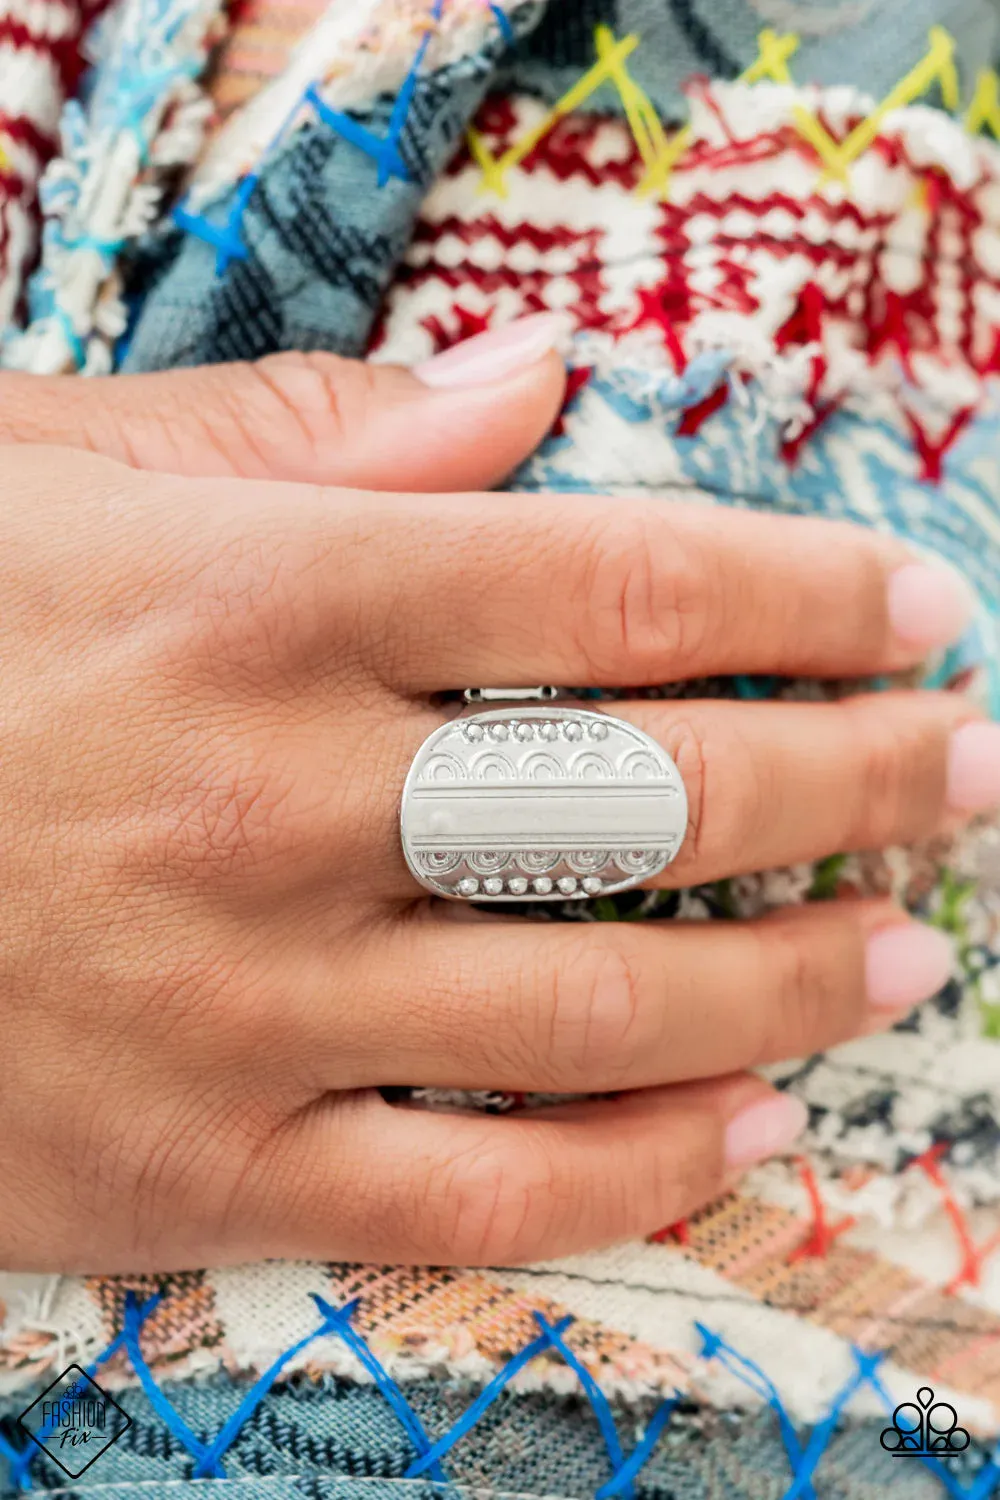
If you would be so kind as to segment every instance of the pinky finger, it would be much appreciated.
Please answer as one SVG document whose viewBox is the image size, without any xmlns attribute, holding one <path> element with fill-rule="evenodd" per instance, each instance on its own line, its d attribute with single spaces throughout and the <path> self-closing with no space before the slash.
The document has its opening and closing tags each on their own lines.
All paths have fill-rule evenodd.
<svg viewBox="0 0 1000 1500">
<path fill-rule="evenodd" d="M 375 1093 L 328 1097 L 297 1118 L 260 1187 L 271 1211 L 268 1255 L 419 1264 L 512 1265 L 581 1252 L 647 1234 L 685 1217 L 717 1196 L 734 1173 L 789 1148 L 807 1123 L 804 1106 L 750 1075 L 547 1108 L 506 1117 L 433 1113 L 388 1105 Z"/>
</svg>

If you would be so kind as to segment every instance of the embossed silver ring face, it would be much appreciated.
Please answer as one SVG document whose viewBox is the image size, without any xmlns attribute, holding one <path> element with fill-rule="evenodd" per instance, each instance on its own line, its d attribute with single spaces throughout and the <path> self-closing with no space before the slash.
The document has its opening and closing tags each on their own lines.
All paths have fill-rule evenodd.
<svg viewBox="0 0 1000 1500">
<path fill-rule="evenodd" d="M 687 827 L 687 796 L 673 760 L 644 732 L 611 716 L 570 708 L 519 708 L 514 705 L 468 717 L 460 717 L 434 732 L 416 754 L 404 787 L 401 812 L 402 843 L 407 862 L 417 881 L 436 895 L 467 900 L 526 901 L 580 899 L 625 891 L 653 878 L 677 856 Z"/>
</svg>

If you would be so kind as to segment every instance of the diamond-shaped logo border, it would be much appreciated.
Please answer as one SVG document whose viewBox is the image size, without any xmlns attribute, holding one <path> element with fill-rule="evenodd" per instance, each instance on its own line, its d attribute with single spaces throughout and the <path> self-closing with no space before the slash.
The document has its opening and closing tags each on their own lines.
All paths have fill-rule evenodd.
<svg viewBox="0 0 1000 1500">
<path fill-rule="evenodd" d="M 120 1405 L 77 1364 L 71 1364 L 32 1402 L 18 1418 L 18 1425 L 32 1442 L 58 1467 L 71 1478 L 77 1479 L 112 1446 L 116 1443 L 132 1424 L 132 1420 Z M 93 1390 L 106 1407 L 112 1407 L 121 1419 L 113 1436 L 79 1469 L 71 1469 L 48 1447 L 44 1436 L 38 1436 L 28 1424 L 26 1420 L 31 1412 L 71 1375 L 75 1375 L 74 1385 L 79 1386 L 82 1381 Z M 44 1423 L 40 1431 L 45 1434 Z M 53 1436 L 54 1428 L 47 1436 Z"/>
</svg>

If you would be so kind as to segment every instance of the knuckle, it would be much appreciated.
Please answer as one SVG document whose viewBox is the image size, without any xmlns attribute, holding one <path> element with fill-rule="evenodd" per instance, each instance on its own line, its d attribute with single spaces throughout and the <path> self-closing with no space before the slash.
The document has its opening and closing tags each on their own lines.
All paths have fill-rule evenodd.
<svg viewBox="0 0 1000 1500">
<path fill-rule="evenodd" d="M 660 1224 L 675 1222 L 712 1201 L 718 1194 L 723 1182 L 724 1168 L 722 1141 L 724 1123 L 717 1110 L 706 1107 L 702 1118 L 696 1120 L 683 1149 L 671 1154 L 669 1165 L 662 1167 L 660 1181 L 652 1184 L 652 1197 L 660 1206 Z"/>
<path fill-rule="evenodd" d="M 264 401 L 269 404 L 286 432 L 292 429 L 312 456 L 325 452 L 345 439 L 374 397 L 377 387 L 377 371 L 366 363 L 350 363 L 328 353 L 303 353 L 291 352 L 269 356 L 249 367 Z"/>
<path fill-rule="evenodd" d="M 192 409 L 188 393 L 170 402 L 169 395 L 159 404 L 155 418 L 161 442 L 181 450 L 194 430 L 209 453 L 215 453 L 223 471 L 247 478 L 268 478 L 277 470 L 291 474 L 308 469 L 320 456 L 325 456 L 345 438 L 351 423 L 341 401 L 341 389 L 354 383 L 340 377 L 345 363 L 332 356 L 286 353 L 227 367 L 220 373 L 210 372 L 204 377 L 207 412 Z"/>
<path fill-rule="evenodd" d="M 891 708 L 873 713 L 868 705 L 846 705 L 852 742 L 859 746 L 857 776 L 858 804 L 851 822 L 849 848 L 879 848 L 921 833 L 943 810 L 944 791 L 943 758 L 932 755 L 930 739 L 920 726 L 907 722 Z M 929 783 L 927 772 L 934 778 Z"/>
<path fill-rule="evenodd" d="M 551 1161 L 542 1149 L 520 1142 L 520 1150 L 506 1144 L 481 1145 L 449 1160 L 438 1172 L 434 1196 L 441 1195 L 443 1212 L 439 1220 L 445 1227 L 447 1257 L 458 1264 L 513 1264 L 534 1259 L 546 1244 L 554 1217 L 558 1185 Z"/>
<path fill-rule="evenodd" d="M 598 948 L 588 944 L 557 967 L 550 999 L 552 1017 L 548 1051 L 554 1076 L 551 1086 L 561 1090 L 611 1091 L 632 1082 L 648 1057 L 651 1040 L 645 1023 L 639 954 L 626 939 L 608 938 Z"/>
<path fill-rule="evenodd" d="M 805 1052 L 810 1053 L 850 1032 L 844 1016 L 850 1005 L 843 983 L 843 965 L 837 962 L 829 944 L 819 941 L 812 922 L 780 919 L 763 923 L 756 929 L 760 946 L 759 969 L 763 977 L 756 1009 L 759 1019 L 748 1065 L 752 1066 Z"/>
<path fill-rule="evenodd" d="M 708 624 L 702 566 L 687 544 L 683 546 L 661 507 L 643 504 L 621 507 L 589 529 L 583 543 L 582 566 L 579 571 L 581 598 L 573 602 L 572 618 L 586 622 L 575 647 L 595 678 L 619 679 L 623 673 L 634 673 L 636 682 L 684 672 L 685 665 L 700 658 Z"/>
<path fill-rule="evenodd" d="M 688 830 L 677 861 L 678 870 L 696 865 L 701 873 L 714 868 L 730 871 L 741 863 L 744 851 L 754 843 L 774 803 L 766 769 L 740 740 L 731 726 L 724 732 L 710 715 L 688 708 L 683 717 L 675 719 L 660 737 L 683 778 L 688 797 Z"/>
</svg>

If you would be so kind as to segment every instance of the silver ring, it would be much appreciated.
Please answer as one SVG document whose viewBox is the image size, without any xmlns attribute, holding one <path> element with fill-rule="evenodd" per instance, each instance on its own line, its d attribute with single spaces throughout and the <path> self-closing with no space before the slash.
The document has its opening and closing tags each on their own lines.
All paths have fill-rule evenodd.
<svg viewBox="0 0 1000 1500">
<path fill-rule="evenodd" d="M 570 707 L 526 707 L 514 705 L 455 719 L 432 733 L 416 754 L 404 785 L 401 810 L 401 838 L 406 861 L 417 882 L 437 896 L 476 901 L 523 901 L 583 899 L 627 891 L 655 877 L 678 855 L 687 827 L 687 798 L 681 775 L 671 758 L 646 733 L 612 716 Z"/>
</svg>

